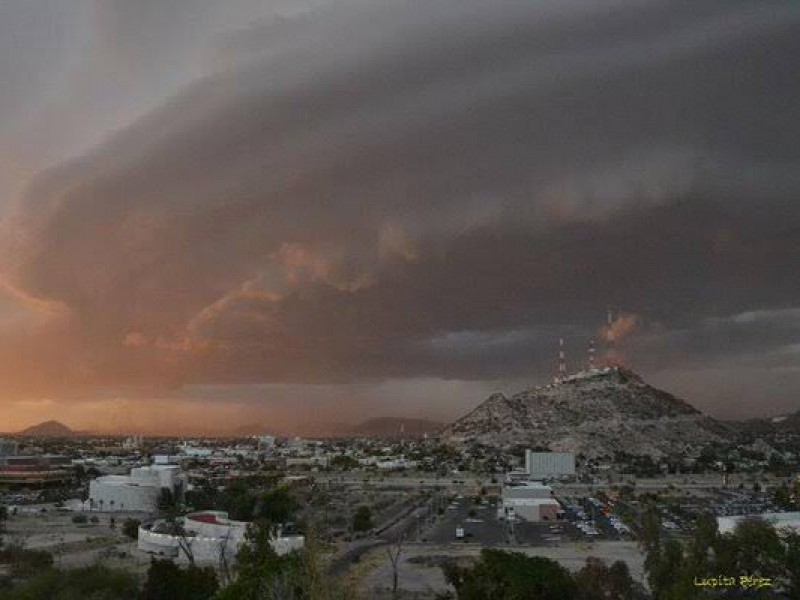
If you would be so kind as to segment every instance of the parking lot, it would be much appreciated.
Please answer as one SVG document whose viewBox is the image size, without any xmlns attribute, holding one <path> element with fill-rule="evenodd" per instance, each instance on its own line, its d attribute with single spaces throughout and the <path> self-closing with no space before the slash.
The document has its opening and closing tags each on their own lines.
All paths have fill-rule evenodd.
<svg viewBox="0 0 800 600">
<path fill-rule="evenodd" d="M 458 497 L 444 507 L 444 512 L 436 518 L 435 523 L 423 533 L 422 540 L 439 544 L 463 542 L 468 543 L 476 542 L 488 546 L 501 545 L 507 543 L 508 539 L 505 523 L 497 519 L 496 510 L 496 505 L 487 501 L 483 503 L 475 503 L 472 497 Z M 459 526 L 464 529 L 464 535 L 463 539 L 456 539 L 456 530 Z"/>
</svg>

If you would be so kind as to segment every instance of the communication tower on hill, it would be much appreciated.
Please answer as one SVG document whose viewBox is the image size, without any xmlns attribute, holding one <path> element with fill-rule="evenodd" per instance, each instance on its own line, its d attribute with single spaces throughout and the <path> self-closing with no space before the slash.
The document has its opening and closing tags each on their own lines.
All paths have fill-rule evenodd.
<svg viewBox="0 0 800 600">
<path fill-rule="evenodd" d="M 567 370 L 566 357 L 564 343 L 564 338 L 560 336 L 559 341 L 559 348 L 558 353 L 557 372 L 554 378 L 554 382 L 558 382 L 564 379 L 567 375 Z"/>
</svg>

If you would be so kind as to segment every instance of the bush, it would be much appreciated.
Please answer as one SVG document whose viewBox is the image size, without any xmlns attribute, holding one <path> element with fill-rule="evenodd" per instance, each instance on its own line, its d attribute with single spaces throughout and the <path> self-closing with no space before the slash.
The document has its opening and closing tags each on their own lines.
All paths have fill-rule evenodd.
<svg viewBox="0 0 800 600">
<path fill-rule="evenodd" d="M 135 540 L 138 539 L 138 533 L 140 524 L 141 524 L 139 520 L 131 518 L 126 518 L 123 523 L 122 528 L 122 532 L 128 537 Z"/>
<path fill-rule="evenodd" d="M 180 568 L 174 562 L 167 560 L 153 560 L 149 569 L 142 596 L 146 600 L 207 600 L 213 597 L 219 588 L 217 576 L 213 568 L 190 565 L 186 568 Z"/>
<path fill-rule="evenodd" d="M 13 544 L 5 547 L 0 552 L 0 563 L 4 563 L 10 565 L 10 573 L 12 577 L 27 577 L 49 567 L 53 564 L 53 556 L 44 550 L 30 550 L 22 548 L 20 545 Z"/>
<path fill-rule="evenodd" d="M 71 519 L 73 523 L 80 524 L 82 524 L 87 523 L 88 519 L 86 515 L 80 514 L 78 515 L 73 515 Z"/>
<path fill-rule="evenodd" d="M 140 597 L 136 577 L 124 571 L 110 569 L 97 565 L 89 567 L 64 571 L 47 567 L 36 570 L 28 580 L 8 590 L 0 592 L 0 597 L 4 600 L 73 599 L 82 598 L 88 600 L 128 600 Z"/>
<path fill-rule="evenodd" d="M 358 532 L 372 530 L 372 514 L 370 508 L 367 506 L 359 506 L 354 516 L 353 529 Z"/>
</svg>

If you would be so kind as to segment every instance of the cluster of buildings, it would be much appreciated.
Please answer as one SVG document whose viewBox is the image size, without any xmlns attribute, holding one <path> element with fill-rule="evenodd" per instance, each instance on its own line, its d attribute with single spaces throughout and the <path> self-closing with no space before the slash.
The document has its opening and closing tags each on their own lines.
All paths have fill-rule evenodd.
<svg viewBox="0 0 800 600">
<path fill-rule="evenodd" d="M 563 518 L 564 512 L 560 504 L 553 496 L 552 488 L 543 481 L 552 480 L 575 479 L 575 454 L 567 453 L 537 452 L 529 449 L 525 453 L 525 470 L 511 471 L 503 487 L 501 503 L 498 508 L 498 517 L 510 521 L 519 519 L 530 522 L 555 521 Z"/>
</svg>

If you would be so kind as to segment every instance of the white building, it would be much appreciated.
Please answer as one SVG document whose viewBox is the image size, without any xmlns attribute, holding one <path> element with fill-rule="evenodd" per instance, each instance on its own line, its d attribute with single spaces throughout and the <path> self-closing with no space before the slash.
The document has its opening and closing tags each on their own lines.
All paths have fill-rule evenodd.
<svg viewBox="0 0 800 600">
<path fill-rule="evenodd" d="M 275 437 L 271 435 L 262 435 L 258 437 L 258 447 L 259 451 L 270 452 L 274 449 L 275 445 Z"/>
<path fill-rule="evenodd" d="M 169 489 L 177 499 L 182 497 L 186 487 L 186 479 L 177 465 L 156 464 L 151 466 L 141 467 L 131 469 L 130 475 L 109 475 L 99 477 L 90 482 L 89 495 L 89 510 L 117 512 L 155 512 L 163 488 Z"/>
<path fill-rule="evenodd" d="M 210 458 L 214 453 L 214 449 L 200 446 L 195 446 L 187 444 L 183 444 L 179 448 L 181 455 L 190 458 Z"/>
<path fill-rule="evenodd" d="M 0 438 L 0 456 L 16 456 L 18 451 L 18 444 L 15 440 L 4 438 Z"/>
<path fill-rule="evenodd" d="M 575 464 L 575 455 L 571 453 L 545 452 L 535 452 L 531 450 L 526 450 L 525 457 L 525 471 L 530 479 L 539 479 L 562 478 L 574 477 L 576 473 Z"/>
<path fill-rule="evenodd" d="M 546 521 L 556 521 L 562 512 L 561 507 L 557 500 L 552 497 L 552 491 L 550 487 L 537 482 L 528 482 L 521 484 L 503 486 L 502 493 L 502 503 L 498 513 L 499 517 L 511 520 L 520 519 L 533 522 Z"/>
<path fill-rule="evenodd" d="M 729 516 L 717 517 L 718 529 L 720 534 L 730 533 L 733 532 L 737 525 L 744 520 L 756 518 L 764 520 L 773 525 L 776 529 L 787 528 L 795 531 L 800 532 L 800 512 L 787 512 L 783 513 L 765 513 L 757 515 L 737 516 Z"/>
<path fill-rule="evenodd" d="M 187 515 L 180 520 L 186 535 L 177 536 L 171 533 L 171 527 L 166 521 L 160 520 L 139 527 L 137 548 L 143 552 L 188 561 L 190 553 L 195 563 L 204 564 L 218 564 L 225 559 L 233 561 L 239 549 L 246 541 L 247 522 L 235 521 L 227 518 L 227 513 L 215 511 L 204 511 Z M 296 535 L 284 536 L 279 529 L 271 542 L 272 547 L 279 556 L 304 547 L 305 536 Z"/>
</svg>

